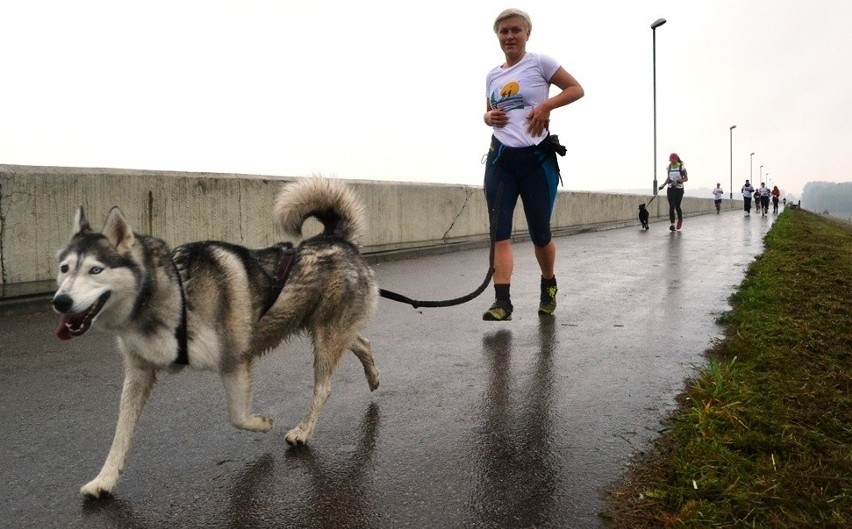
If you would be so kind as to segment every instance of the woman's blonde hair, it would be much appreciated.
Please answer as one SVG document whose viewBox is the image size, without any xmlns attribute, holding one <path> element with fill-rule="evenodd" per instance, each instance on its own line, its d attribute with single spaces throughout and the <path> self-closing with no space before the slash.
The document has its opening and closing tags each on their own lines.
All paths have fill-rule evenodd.
<svg viewBox="0 0 852 529">
<path fill-rule="evenodd" d="M 502 11 L 495 20 L 493 27 L 494 32 L 497 33 L 499 24 L 506 19 L 513 17 L 519 17 L 523 19 L 526 25 L 527 33 L 531 33 L 532 25 L 531 20 L 528 14 L 520 9 L 512 8 Z"/>
</svg>

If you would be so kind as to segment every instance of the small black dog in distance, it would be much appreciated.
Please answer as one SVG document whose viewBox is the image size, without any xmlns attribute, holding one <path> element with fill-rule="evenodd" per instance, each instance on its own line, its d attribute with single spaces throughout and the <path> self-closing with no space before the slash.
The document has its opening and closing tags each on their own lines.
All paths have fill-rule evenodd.
<svg viewBox="0 0 852 529">
<path fill-rule="evenodd" d="M 639 205 L 639 218 L 641 225 L 643 229 L 648 230 L 649 228 L 649 213 L 646 208 L 646 204 L 643 203 Z"/>
</svg>

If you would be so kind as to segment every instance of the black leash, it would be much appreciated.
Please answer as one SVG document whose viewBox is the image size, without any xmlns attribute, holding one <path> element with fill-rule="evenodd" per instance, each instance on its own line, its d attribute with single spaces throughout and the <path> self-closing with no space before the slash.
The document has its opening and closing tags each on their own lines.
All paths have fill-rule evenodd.
<svg viewBox="0 0 852 529">
<path fill-rule="evenodd" d="M 502 181 L 498 187 L 495 203 L 495 209 L 491 214 L 489 231 L 490 237 L 489 269 L 482 284 L 475 290 L 467 295 L 452 299 L 439 301 L 427 301 L 415 300 L 398 293 L 382 289 L 379 290 L 380 296 L 394 301 L 411 305 L 415 309 L 422 307 L 429 308 L 449 307 L 465 303 L 479 296 L 488 286 L 495 271 L 494 264 L 496 236 L 496 222 L 498 217 L 500 200 L 503 189 Z"/>
</svg>

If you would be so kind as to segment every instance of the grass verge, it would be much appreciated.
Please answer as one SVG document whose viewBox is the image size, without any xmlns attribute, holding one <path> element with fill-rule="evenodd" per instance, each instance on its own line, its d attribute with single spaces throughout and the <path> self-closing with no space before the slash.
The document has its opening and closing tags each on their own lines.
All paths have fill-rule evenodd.
<svg viewBox="0 0 852 529">
<path fill-rule="evenodd" d="M 852 528 L 852 307 L 852 226 L 802 210 L 784 210 L 765 237 L 765 252 L 750 266 L 741 287 L 731 298 L 732 309 L 718 320 L 726 329 L 726 337 L 710 350 L 708 367 L 688 384 L 677 411 L 665 422 L 666 429 L 651 451 L 633 462 L 623 483 L 609 493 L 607 512 L 602 514 L 612 527 L 637 528 L 689 527 Z"/>
</svg>

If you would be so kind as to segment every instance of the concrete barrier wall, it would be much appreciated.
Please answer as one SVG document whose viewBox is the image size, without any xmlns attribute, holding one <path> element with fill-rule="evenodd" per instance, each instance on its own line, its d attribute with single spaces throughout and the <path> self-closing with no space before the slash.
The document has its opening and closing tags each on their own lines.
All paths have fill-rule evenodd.
<svg viewBox="0 0 852 529">
<path fill-rule="evenodd" d="M 249 175 L 0 165 L 0 297 L 13 297 L 52 290 L 56 269 L 55 255 L 70 236 L 76 206 L 82 205 L 93 228 L 100 229 L 110 208 L 119 205 L 136 232 L 160 237 L 173 246 L 194 240 L 216 239 L 253 247 L 269 245 L 275 241 L 271 214 L 275 195 L 282 184 L 297 178 Z M 482 186 L 473 186 L 350 180 L 346 181 L 364 201 L 368 217 L 368 232 L 362 243 L 364 252 L 374 260 L 418 250 L 443 251 L 488 243 L 488 216 Z M 637 206 L 651 197 L 560 190 L 553 218 L 553 229 L 556 235 L 631 225 L 638 226 Z M 713 199 L 686 198 L 682 206 L 688 216 L 714 212 Z M 661 194 L 650 206 L 652 220 L 667 216 L 667 198 Z M 515 213 L 515 239 L 526 239 L 526 225 L 521 206 Z M 741 202 L 725 201 L 727 207 L 741 207 Z"/>
</svg>

